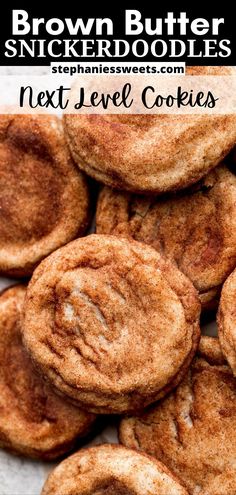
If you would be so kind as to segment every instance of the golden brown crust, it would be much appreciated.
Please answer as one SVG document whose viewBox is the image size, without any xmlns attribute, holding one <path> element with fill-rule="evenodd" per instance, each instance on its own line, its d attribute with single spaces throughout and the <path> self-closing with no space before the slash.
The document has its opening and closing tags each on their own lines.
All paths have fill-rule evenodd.
<svg viewBox="0 0 236 495">
<path fill-rule="evenodd" d="M 233 66 L 186 66 L 186 74 L 189 75 L 203 76 L 204 75 L 213 76 L 222 75 L 234 75 L 235 73 L 235 67 Z"/>
<path fill-rule="evenodd" d="M 86 449 L 84 449 L 65 460 L 50 474 L 43 488 L 41 495 L 155 495 L 189 495 L 180 482 L 163 464 L 148 456 L 115 444 L 106 444 Z"/>
<path fill-rule="evenodd" d="M 230 366 L 235 376 L 236 376 L 236 338 L 235 334 L 236 322 L 236 268 L 225 282 L 222 289 L 219 308 L 217 317 L 219 330 L 219 338 L 222 351 Z"/>
<path fill-rule="evenodd" d="M 42 373 L 50 379 L 58 390 L 69 396 L 82 406 L 91 411 L 101 413 L 116 413 L 136 410 L 144 407 L 164 395 L 179 382 L 191 362 L 199 341 L 199 313 L 200 307 L 196 291 L 187 278 L 153 249 L 141 243 L 112 236 L 92 235 L 72 242 L 54 253 L 40 264 L 35 271 L 27 291 L 23 331 L 25 344 Z"/>
<path fill-rule="evenodd" d="M 68 142 L 73 157 L 79 168 L 97 180 L 108 186 L 137 193 L 160 194 L 164 192 L 179 190 L 194 183 L 200 179 L 219 163 L 229 152 L 236 142 L 236 115 L 230 115 L 64 115 L 64 124 Z M 229 75 L 233 73 L 231 68 L 217 67 L 197 67 L 188 69 L 188 74 L 199 75 Z"/>
<path fill-rule="evenodd" d="M 13 276 L 27 276 L 31 274 L 35 266 L 52 251 L 76 237 L 83 234 L 87 226 L 89 218 L 89 192 L 87 182 L 83 174 L 78 171 L 71 158 L 64 139 L 61 121 L 55 117 L 42 115 L 0 115 L 0 188 L 1 192 L 0 203 L 0 272 Z"/>
<path fill-rule="evenodd" d="M 128 447 L 140 449 L 156 457 L 167 465 L 185 484 L 191 495 L 235 495 L 236 478 L 235 467 L 236 445 L 235 433 L 236 423 L 236 384 L 235 379 L 221 352 L 218 340 L 210 337 L 202 337 L 197 356 L 194 360 L 188 373 L 182 382 L 173 393 L 141 415 L 122 420 L 119 433 L 120 441 Z"/>
<path fill-rule="evenodd" d="M 236 176 L 226 166 L 222 165 L 211 172 L 196 185 L 180 194 L 163 198 L 153 198 L 133 195 L 116 191 L 106 187 L 101 190 L 98 201 L 96 217 L 96 233 L 130 236 L 137 240 L 147 243 L 176 263 L 179 269 L 189 277 L 199 292 L 203 309 L 208 309 L 217 306 L 220 293 L 220 287 L 236 264 Z"/>
<path fill-rule="evenodd" d="M 0 296 L 0 422 L 0 446 L 13 452 L 36 458 L 47 459 L 54 459 L 72 448 L 78 438 L 85 435 L 91 427 L 94 421 L 94 416 L 78 409 L 58 397 L 52 390 L 35 372 L 31 362 L 22 344 L 21 337 L 21 315 L 26 289 L 20 284 L 5 291 Z"/>
<path fill-rule="evenodd" d="M 219 365 L 226 365 L 227 363 L 222 353 L 218 338 L 216 338 L 208 336 L 202 336 L 200 340 L 200 341 L 197 353 L 197 357 L 200 358 L 204 359 L 209 363 L 216 366 Z"/>
</svg>

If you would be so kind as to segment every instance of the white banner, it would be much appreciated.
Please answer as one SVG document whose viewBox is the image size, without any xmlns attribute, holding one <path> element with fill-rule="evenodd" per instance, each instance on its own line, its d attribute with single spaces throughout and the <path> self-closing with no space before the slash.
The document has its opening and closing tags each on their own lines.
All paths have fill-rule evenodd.
<svg viewBox="0 0 236 495">
<path fill-rule="evenodd" d="M 58 75 L 52 74 L 40 76 L 5 75 L 0 77 L 0 113 L 55 113 L 98 114 L 227 114 L 236 113 L 236 76 L 196 76 L 139 74 L 116 75 L 108 74 L 81 74 L 72 77 L 64 74 Z"/>
</svg>

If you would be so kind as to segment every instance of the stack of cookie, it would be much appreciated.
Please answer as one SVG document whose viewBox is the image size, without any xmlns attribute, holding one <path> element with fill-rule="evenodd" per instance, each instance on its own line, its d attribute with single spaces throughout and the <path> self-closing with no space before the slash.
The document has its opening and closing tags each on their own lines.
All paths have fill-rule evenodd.
<svg viewBox="0 0 236 495">
<path fill-rule="evenodd" d="M 79 446 L 77 441 L 93 430 L 98 415 L 119 414 L 119 445 L 104 445 L 80 450 L 62 462 L 50 475 L 42 491 L 45 495 L 236 495 L 236 485 L 234 428 L 236 423 L 236 270 L 236 184 L 233 149 L 236 143 L 236 116 L 83 116 L 69 115 L 62 122 L 54 117 L 38 116 L 5 116 L 0 118 L 0 270 L 2 274 L 24 279 L 21 283 L 3 292 L 0 297 L 0 445 L 13 452 L 43 459 L 54 459 Z M 201 337 L 200 316 L 211 316 L 218 313 L 219 338 Z M 96 233 L 86 235 L 92 219 L 96 186 L 85 174 L 105 185 L 100 185 L 96 208 Z"/>
</svg>

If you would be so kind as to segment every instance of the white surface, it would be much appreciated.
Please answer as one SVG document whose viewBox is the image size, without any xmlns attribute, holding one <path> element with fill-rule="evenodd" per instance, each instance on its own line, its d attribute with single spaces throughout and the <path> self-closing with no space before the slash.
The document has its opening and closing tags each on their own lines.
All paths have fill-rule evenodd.
<svg viewBox="0 0 236 495">
<path fill-rule="evenodd" d="M 50 470 L 54 467 L 55 463 L 45 463 L 29 460 L 22 457 L 16 457 L 0 449 L 0 495 L 40 495 L 41 490 L 45 480 Z M 115 422 L 114 418 L 109 425 L 103 430 L 101 434 L 97 435 L 89 444 L 98 444 L 108 442 L 117 443 L 117 430 L 115 426 Z M 42 74 L 47 72 L 47 68 L 17 67 L 0 67 L 0 74 L 23 74 L 32 73 Z M 215 323 L 211 323 L 203 326 L 203 334 L 216 335 L 216 327 Z M 0 278 L 0 290 L 14 283 L 15 281 L 4 278 Z"/>
<path fill-rule="evenodd" d="M 15 456 L 0 449 L 0 495 L 40 495 L 43 484 L 49 472 L 56 464 L 51 462 L 41 462 Z M 114 443 L 117 442 L 117 430 L 113 423 L 117 422 L 113 419 L 112 424 L 108 425 L 101 433 L 93 438 L 88 445 L 97 444 L 108 442 Z M 16 281 L 14 280 L 0 277 L 0 291 L 8 286 L 13 285 Z"/>
<path fill-rule="evenodd" d="M 40 495 L 41 490 L 45 480 L 49 472 L 57 463 L 44 463 L 42 462 L 29 460 L 22 457 L 16 457 L 0 449 L 0 495 Z M 104 430 L 91 441 L 88 445 L 108 442 L 117 443 L 117 430 L 115 424 L 116 422 L 115 418 Z M 212 322 L 202 328 L 204 334 L 212 335 L 216 335 L 216 324 Z M 14 283 L 16 281 L 4 278 L 0 278 L 0 290 Z"/>
</svg>

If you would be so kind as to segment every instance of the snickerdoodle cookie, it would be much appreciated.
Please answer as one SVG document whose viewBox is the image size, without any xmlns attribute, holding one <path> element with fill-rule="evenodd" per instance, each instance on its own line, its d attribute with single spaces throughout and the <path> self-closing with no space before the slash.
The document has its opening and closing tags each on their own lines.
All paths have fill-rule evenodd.
<svg viewBox="0 0 236 495">
<path fill-rule="evenodd" d="M 35 266 L 52 251 L 83 233 L 87 225 L 89 214 L 89 192 L 87 182 L 84 176 L 73 163 L 64 139 L 61 121 L 55 117 L 40 115 L 0 115 L 0 272 L 14 276 L 27 276 L 31 274 Z"/>
<path fill-rule="evenodd" d="M 217 317 L 218 321 L 219 331 L 219 338 L 222 351 L 230 366 L 235 376 L 236 376 L 236 268 L 225 282 L 222 289 L 218 313 Z"/>
<path fill-rule="evenodd" d="M 84 449 L 68 458 L 60 464 L 56 468 L 49 476 L 42 490 L 42 495 L 158 495 L 188 495 L 187 491 L 180 483 L 176 477 L 161 463 L 147 455 L 138 452 L 115 444 L 106 444 L 86 449 Z"/>
<path fill-rule="evenodd" d="M 26 290 L 24 286 L 16 286 L 7 290 L 0 295 L 0 446 L 13 452 L 36 458 L 47 459 L 54 459 L 72 448 L 78 438 L 85 435 L 93 424 L 95 416 L 80 410 L 57 396 L 49 386 L 45 384 L 41 377 L 36 375 L 29 357 L 23 346 L 21 338 L 21 320 L 24 299 Z"/>
<path fill-rule="evenodd" d="M 192 364 L 188 373 L 176 390 L 145 413 L 139 416 L 123 419 L 120 428 L 120 441 L 126 446 L 140 449 L 156 457 L 167 465 L 185 484 L 191 495 L 235 495 L 236 479 L 235 461 L 236 455 L 236 381 L 221 352 L 218 340 L 210 337 L 202 337 L 198 353 Z"/>
<path fill-rule="evenodd" d="M 73 157 L 79 168 L 99 181 L 111 187 L 138 193 L 160 193 L 178 190 L 188 186 L 197 181 L 206 174 L 222 160 L 236 143 L 236 115 L 189 115 L 77 115 L 65 115 L 64 122 L 67 138 Z M 228 75 L 232 73 L 231 68 L 196 67 L 188 70 L 188 74 L 199 75 Z"/>
<path fill-rule="evenodd" d="M 220 165 L 194 186 L 181 193 L 163 198 L 138 196 L 120 192 L 104 187 L 100 194 L 96 213 L 97 233 L 130 236 L 135 239 L 147 243 L 176 263 L 180 270 L 190 278 L 199 292 L 203 309 L 211 309 L 217 305 L 221 286 L 229 274 L 236 267 L 236 176 L 225 165 Z"/>
<path fill-rule="evenodd" d="M 24 341 L 33 359 L 44 374 L 59 391 L 71 397 L 78 404 L 93 412 L 104 413 L 119 413 L 141 409 L 166 394 L 181 380 L 193 357 L 199 340 L 199 318 L 200 306 L 197 293 L 192 284 L 181 272 L 152 248 L 136 241 L 94 234 L 72 242 L 52 254 L 35 270 L 27 291 L 23 329 Z"/>
</svg>

